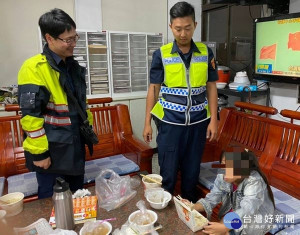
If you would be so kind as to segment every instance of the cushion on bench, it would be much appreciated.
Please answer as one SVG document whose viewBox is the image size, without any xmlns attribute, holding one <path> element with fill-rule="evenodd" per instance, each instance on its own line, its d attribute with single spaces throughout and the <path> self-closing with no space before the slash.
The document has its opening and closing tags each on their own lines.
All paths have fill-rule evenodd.
<svg viewBox="0 0 300 235">
<path fill-rule="evenodd" d="M 290 227 L 284 229 L 277 233 L 276 235 L 299 235 L 300 233 L 300 224 L 295 224 L 297 225 L 294 225 Z"/>
<path fill-rule="evenodd" d="M 85 165 L 84 183 L 94 182 L 96 177 L 102 169 L 111 169 L 120 175 L 124 175 L 139 171 L 139 166 L 132 161 L 120 154 L 113 156 L 99 159 L 87 161 Z M 20 192 L 24 193 L 25 197 L 37 194 L 38 190 L 38 186 L 35 172 L 26 173 L 12 176 L 7 178 L 8 184 L 8 193 L 16 192 Z"/>
<path fill-rule="evenodd" d="M 218 173 L 220 173 L 220 169 L 221 170 L 223 169 L 213 168 L 210 166 L 213 164 L 219 164 L 219 161 L 213 161 L 215 162 L 211 162 L 201 163 L 200 167 L 199 182 L 200 183 L 208 189 L 210 190 L 213 188 L 214 184 L 214 182 Z"/>
<path fill-rule="evenodd" d="M 101 170 L 105 169 L 109 169 L 114 170 L 117 174 L 122 175 L 126 175 L 135 172 L 139 171 L 139 166 L 132 161 L 128 159 L 121 154 L 114 156 L 87 161 L 85 166 L 85 170 L 84 183 L 89 183 L 94 182 L 96 177 L 97 177 Z"/>
<path fill-rule="evenodd" d="M 271 186 L 272 191 L 274 196 L 275 204 L 276 210 L 275 208 L 274 216 L 278 216 L 282 215 L 283 221 L 282 221 L 272 224 L 276 226 L 269 232 L 272 234 L 277 234 L 277 232 L 283 229 L 287 226 L 295 225 L 300 223 L 300 200 L 299 200 L 280 190 L 276 188 Z M 294 222 L 288 221 L 287 223 L 286 219 L 286 215 L 289 215 L 293 216 Z"/>
<path fill-rule="evenodd" d="M 286 215 L 294 215 L 294 223 L 296 224 L 300 223 L 300 200 L 299 200 L 280 190 L 271 186 L 272 191 L 274 196 L 275 202 L 276 210 Z"/>
<path fill-rule="evenodd" d="M 16 192 L 20 192 L 24 193 L 25 197 L 37 194 L 38 190 L 38 185 L 35 172 L 29 172 L 27 173 L 20 174 L 18 175 L 14 175 L 7 178 L 8 184 L 8 193 Z"/>
<path fill-rule="evenodd" d="M 4 195 L 3 194 L 4 187 L 5 181 L 5 177 L 0 177 L 0 196 Z"/>
</svg>

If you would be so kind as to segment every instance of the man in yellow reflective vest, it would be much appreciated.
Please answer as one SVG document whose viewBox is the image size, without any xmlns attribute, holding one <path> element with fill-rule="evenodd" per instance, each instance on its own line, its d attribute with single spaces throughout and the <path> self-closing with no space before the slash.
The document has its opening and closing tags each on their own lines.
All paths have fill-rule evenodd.
<svg viewBox="0 0 300 235">
<path fill-rule="evenodd" d="M 197 201 L 196 188 L 200 171 L 200 165 L 204 147 L 207 137 L 211 141 L 215 139 L 217 134 L 217 96 L 216 81 L 218 77 L 214 57 L 212 51 L 205 44 L 192 41 L 193 34 L 197 24 L 195 21 L 195 12 L 193 6 L 186 2 L 177 2 L 170 10 L 170 27 L 175 38 L 174 42 L 165 45 L 153 53 L 153 58 L 150 73 L 150 83 L 146 103 L 146 115 L 143 136 L 145 141 L 149 143 L 152 139 L 151 115 L 158 124 L 158 134 L 157 138 L 158 152 L 158 158 L 160 169 L 160 173 L 163 178 L 162 186 L 171 193 L 173 193 L 177 178 L 177 174 L 180 169 L 181 173 L 181 189 L 182 197 L 193 201 Z M 159 92 L 163 96 L 159 99 Z"/>
<path fill-rule="evenodd" d="M 86 97 L 85 68 L 81 67 L 73 58 L 73 51 L 79 38 L 76 32 L 76 27 L 75 23 L 70 16 L 60 9 L 54 9 L 40 16 L 39 23 L 42 35 L 47 43 L 43 49 L 43 53 L 32 57 L 25 61 L 20 70 L 18 76 L 19 98 L 19 103 L 22 113 L 21 125 L 24 132 L 24 139 L 23 146 L 25 154 L 27 168 L 31 171 L 36 171 L 36 175 L 38 183 L 38 197 L 43 198 L 52 196 L 53 192 L 53 187 L 56 177 L 61 176 L 68 182 L 72 191 L 83 188 L 85 159 L 85 143 L 84 139 L 80 134 L 79 126 L 83 123 L 78 113 L 75 104 L 70 100 L 65 91 L 67 85 L 76 98 L 81 108 L 87 112 L 89 119 L 89 124 L 92 125 L 92 116 L 86 106 Z"/>
</svg>

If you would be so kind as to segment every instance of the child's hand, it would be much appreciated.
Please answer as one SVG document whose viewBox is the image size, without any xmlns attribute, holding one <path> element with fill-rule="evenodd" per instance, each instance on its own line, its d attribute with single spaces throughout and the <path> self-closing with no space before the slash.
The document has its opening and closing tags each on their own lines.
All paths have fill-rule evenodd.
<svg viewBox="0 0 300 235">
<path fill-rule="evenodd" d="M 201 231 L 208 234 L 219 235 L 228 234 L 229 228 L 228 228 L 222 223 L 213 222 L 209 222 L 209 225 L 205 226 L 204 225 L 204 230 Z"/>
<path fill-rule="evenodd" d="M 183 203 L 190 208 L 192 209 L 190 210 L 194 209 L 192 208 L 194 205 L 194 204 L 188 200 L 186 199 L 181 199 L 182 204 Z"/>
<path fill-rule="evenodd" d="M 202 204 L 200 203 L 195 203 L 197 204 L 193 204 L 191 208 L 191 210 L 195 209 L 197 211 L 203 212 L 204 210 L 204 208 Z"/>
</svg>

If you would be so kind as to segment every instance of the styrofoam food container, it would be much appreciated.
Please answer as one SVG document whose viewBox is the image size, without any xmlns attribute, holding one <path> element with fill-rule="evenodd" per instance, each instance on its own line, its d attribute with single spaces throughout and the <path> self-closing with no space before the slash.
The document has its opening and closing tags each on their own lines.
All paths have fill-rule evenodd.
<svg viewBox="0 0 300 235">
<path fill-rule="evenodd" d="M 102 221 L 101 220 L 97 220 L 95 221 L 91 221 L 86 223 L 99 223 L 102 225 L 106 226 L 108 228 L 108 232 L 105 234 L 108 235 L 112 232 L 112 225 L 108 222 L 107 221 L 100 223 Z M 81 229 L 79 234 L 81 235 L 85 235 L 86 233 L 86 231 L 84 231 L 88 228 L 84 226 L 81 228 Z M 91 231 L 90 234 L 93 234 Z"/>
<path fill-rule="evenodd" d="M 151 182 L 144 177 L 143 176 L 142 181 L 144 185 L 145 189 L 153 188 L 157 188 L 162 186 L 161 185 L 154 182 Z M 163 180 L 162 176 L 161 176 L 157 174 L 149 174 L 146 176 L 156 179 L 158 181 L 162 182 L 162 178 Z"/>
<path fill-rule="evenodd" d="M 222 89 L 226 87 L 227 83 L 225 82 L 217 82 L 216 85 L 218 89 Z"/>
<path fill-rule="evenodd" d="M 150 200 L 154 198 L 150 196 L 152 195 L 150 194 L 148 194 L 146 198 L 152 208 L 157 209 L 163 209 L 167 206 L 169 202 L 172 198 L 172 196 L 169 192 L 165 191 L 163 193 L 164 195 L 163 200 L 165 199 L 166 200 L 164 205 L 163 206 L 163 201 L 160 202 L 154 202 Z"/>
<path fill-rule="evenodd" d="M 132 221 L 138 213 L 142 213 L 140 212 L 142 211 L 138 210 L 132 213 L 131 213 L 128 219 L 128 220 L 130 227 L 134 229 L 134 230 L 138 230 L 138 232 L 143 233 L 150 231 L 154 228 L 154 224 L 157 220 L 158 218 L 157 214 L 153 211 L 151 210 L 147 210 L 147 214 L 148 213 L 153 217 L 153 221 L 151 223 L 144 225 L 138 225 Z"/>
<path fill-rule="evenodd" d="M 6 211 L 4 210 L 0 210 L 0 220 L 2 220 L 6 215 Z"/>
<path fill-rule="evenodd" d="M 8 217 L 16 215 L 23 211 L 23 204 L 24 194 L 20 192 L 13 192 L 15 193 L 10 193 L 0 197 L 0 206 L 2 209 L 6 211 L 6 216 Z M 6 202 L 5 204 L 3 203 L 1 203 L 1 201 Z"/>
</svg>

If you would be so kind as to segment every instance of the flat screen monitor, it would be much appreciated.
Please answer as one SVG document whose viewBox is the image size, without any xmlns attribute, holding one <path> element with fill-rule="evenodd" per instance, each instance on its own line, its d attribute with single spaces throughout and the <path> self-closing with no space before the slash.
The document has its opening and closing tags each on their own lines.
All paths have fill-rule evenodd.
<svg viewBox="0 0 300 235">
<path fill-rule="evenodd" d="M 260 80 L 264 80 L 272 82 L 291 83 L 300 84 L 300 13 L 295 13 L 293 14 L 283 15 L 263 18 L 255 19 L 254 24 L 254 51 L 253 55 L 254 63 L 254 79 Z"/>
</svg>

